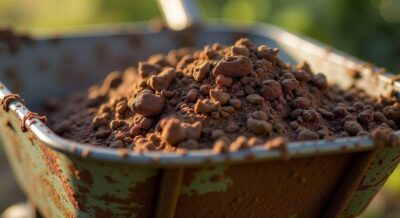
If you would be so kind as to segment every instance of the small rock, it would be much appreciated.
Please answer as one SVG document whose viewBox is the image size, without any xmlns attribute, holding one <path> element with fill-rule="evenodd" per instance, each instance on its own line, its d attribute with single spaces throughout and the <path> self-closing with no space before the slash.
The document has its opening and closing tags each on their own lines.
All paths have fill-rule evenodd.
<svg viewBox="0 0 400 218">
<path fill-rule="evenodd" d="M 320 73 L 319 73 L 315 75 L 314 76 L 311 80 L 311 83 L 319 89 L 321 90 L 325 90 L 328 86 L 327 80 L 325 75 Z"/>
<path fill-rule="evenodd" d="M 235 108 L 237 110 L 239 110 L 241 107 L 241 101 L 238 99 L 230 99 L 229 104 Z"/>
<path fill-rule="evenodd" d="M 230 144 L 232 145 L 229 145 L 229 151 L 233 152 L 238 151 L 240 150 L 248 147 L 248 138 L 244 136 L 239 136 L 235 141 Z"/>
<path fill-rule="evenodd" d="M 275 63 L 277 54 L 278 54 L 279 50 L 278 48 L 271 48 L 265 45 L 260 45 L 257 49 L 257 55 L 259 58 L 263 58 L 274 63 Z"/>
<path fill-rule="evenodd" d="M 98 132 L 95 133 L 95 137 L 98 139 L 102 139 L 106 138 L 111 134 L 111 130 L 110 129 L 106 129 L 102 128 L 96 131 Z"/>
<path fill-rule="evenodd" d="M 357 133 L 363 130 L 361 125 L 356 121 L 346 121 L 343 126 L 345 131 L 349 133 L 349 134 L 355 136 L 353 135 L 357 135 Z"/>
<path fill-rule="evenodd" d="M 138 71 L 139 75 L 143 78 L 145 78 L 151 75 L 155 75 L 158 74 L 161 69 L 157 65 L 153 65 L 146 62 L 139 62 L 138 65 Z"/>
<path fill-rule="evenodd" d="M 229 94 L 218 90 L 213 89 L 211 90 L 210 91 L 210 97 L 215 101 L 217 101 L 221 103 L 221 105 L 224 105 L 228 103 L 230 98 L 230 95 Z"/>
<path fill-rule="evenodd" d="M 221 110 L 230 114 L 234 113 L 236 111 L 234 107 L 232 106 L 223 106 Z"/>
<path fill-rule="evenodd" d="M 297 97 L 293 102 L 293 106 L 296 108 L 305 109 L 310 106 L 310 100 L 308 98 L 304 97 Z"/>
<path fill-rule="evenodd" d="M 266 80 L 262 83 L 263 85 L 260 91 L 260 92 L 263 97 L 268 100 L 272 100 L 281 96 L 282 94 L 282 90 L 281 85 L 278 81 L 272 80 Z"/>
<path fill-rule="evenodd" d="M 252 118 L 248 118 L 247 121 L 247 126 L 249 130 L 256 134 L 270 134 L 272 131 L 272 125 L 269 123 L 263 120 L 257 120 Z"/>
<path fill-rule="evenodd" d="M 216 83 L 218 86 L 222 86 L 229 87 L 232 85 L 233 81 L 234 80 L 230 77 L 225 76 L 221 74 L 219 74 L 216 78 Z"/>
<path fill-rule="evenodd" d="M 192 124 L 186 123 L 182 123 L 182 127 L 186 129 L 187 137 L 187 138 L 191 139 L 195 139 L 196 140 L 200 139 L 201 134 L 202 130 L 202 123 L 199 121 L 196 122 Z"/>
<path fill-rule="evenodd" d="M 185 128 L 181 126 L 181 121 L 175 118 L 169 118 L 163 122 L 161 138 L 164 141 L 172 145 L 174 145 L 186 139 L 187 135 Z"/>
<path fill-rule="evenodd" d="M 281 84 L 282 88 L 285 92 L 289 92 L 295 89 L 299 84 L 299 82 L 295 79 L 285 79 L 281 81 Z"/>
<path fill-rule="evenodd" d="M 333 113 L 322 108 L 318 108 L 317 110 L 322 116 L 323 117 L 327 119 L 332 120 L 334 117 L 334 113 Z"/>
<path fill-rule="evenodd" d="M 347 113 L 346 107 L 341 105 L 337 105 L 339 106 L 334 107 L 333 112 L 335 116 L 335 117 L 340 118 L 340 117 L 344 117 Z"/>
<path fill-rule="evenodd" d="M 108 118 L 108 114 L 107 116 L 105 112 L 104 114 L 97 116 L 93 118 L 92 123 L 93 129 L 97 129 L 101 126 L 106 126 L 108 121 L 107 118 Z"/>
<path fill-rule="evenodd" d="M 155 121 L 154 120 L 154 119 L 147 117 L 145 117 L 140 121 L 139 126 L 139 127 L 145 130 L 151 129 Z"/>
<path fill-rule="evenodd" d="M 303 116 L 302 116 L 305 121 L 318 121 L 320 119 L 320 115 L 317 111 L 313 110 L 304 110 L 303 112 Z"/>
<path fill-rule="evenodd" d="M 109 146 L 111 148 L 124 148 L 124 144 L 123 141 L 119 140 L 118 140 L 111 142 Z"/>
<path fill-rule="evenodd" d="M 150 90 L 142 90 L 137 97 L 130 102 L 130 109 L 134 112 L 146 117 L 158 115 L 164 111 L 164 99 L 161 97 L 152 93 Z"/>
<path fill-rule="evenodd" d="M 218 154 L 227 152 L 229 150 L 228 145 L 229 147 L 229 142 L 226 138 L 223 138 L 219 139 L 214 143 L 213 148 L 213 153 Z"/>
<path fill-rule="evenodd" d="M 257 120 L 265 120 L 263 121 L 267 120 L 268 116 L 265 112 L 261 111 L 255 111 L 251 113 L 251 117 Z"/>
<path fill-rule="evenodd" d="M 302 130 L 301 130 L 297 136 L 297 139 L 300 140 L 315 140 L 319 139 L 319 135 L 313 131 L 312 131 L 308 129 L 304 129 Z"/>
<path fill-rule="evenodd" d="M 132 127 L 131 127 L 129 132 L 132 137 L 133 137 L 137 136 L 141 134 L 141 128 L 138 126 L 134 126 Z"/>
<path fill-rule="evenodd" d="M 243 46 L 232 46 L 231 49 L 231 54 L 235 56 L 240 55 L 248 57 L 250 52 L 249 53 L 249 49 L 247 47 Z"/>
<path fill-rule="evenodd" d="M 357 121 L 360 123 L 365 125 L 373 121 L 374 120 L 374 116 L 373 112 L 369 110 L 367 110 L 360 112 L 357 116 Z"/>
<path fill-rule="evenodd" d="M 192 102 L 194 102 L 198 99 L 199 93 L 200 92 L 196 89 L 190 89 L 187 94 L 186 96 L 186 100 L 187 99 Z"/>
<path fill-rule="evenodd" d="M 194 109 L 196 113 L 211 113 L 213 111 L 217 110 L 215 103 L 208 99 L 203 99 L 205 100 L 197 100 L 196 105 L 195 103 Z"/>
<path fill-rule="evenodd" d="M 300 69 L 295 71 L 294 70 L 293 74 L 298 81 L 301 82 L 306 82 L 310 80 L 311 78 L 311 76 L 305 71 Z"/>
<path fill-rule="evenodd" d="M 199 64 L 193 68 L 193 77 L 196 81 L 201 82 L 209 75 L 210 67 L 210 62 L 206 61 L 204 62 Z"/>
<path fill-rule="evenodd" d="M 246 97 L 247 101 L 251 103 L 252 104 L 256 105 L 260 104 L 264 102 L 264 98 L 257 94 L 252 94 L 250 95 L 249 95 Z"/>
<path fill-rule="evenodd" d="M 124 123 L 119 120 L 112 120 L 110 123 L 110 128 L 114 130 L 121 126 L 121 125 Z"/>
<path fill-rule="evenodd" d="M 240 77 L 244 76 L 248 74 L 252 71 L 253 67 L 253 65 L 251 61 L 248 57 L 242 56 L 229 56 L 231 57 L 226 57 L 219 61 L 213 70 L 213 76 L 217 76 L 221 74 L 225 76 L 232 77 Z"/>
<path fill-rule="evenodd" d="M 147 81 L 147 85 L 153 89 L 159 91 L 164 90 L 162 89 L 167 89 L 174 80 L 176 76 L 176 72 L 173 68 L 167 67 L 169 68 L 164 68 L 164 70 L 162 72 L 157 75 L 152 75 Z"/>
</svg>

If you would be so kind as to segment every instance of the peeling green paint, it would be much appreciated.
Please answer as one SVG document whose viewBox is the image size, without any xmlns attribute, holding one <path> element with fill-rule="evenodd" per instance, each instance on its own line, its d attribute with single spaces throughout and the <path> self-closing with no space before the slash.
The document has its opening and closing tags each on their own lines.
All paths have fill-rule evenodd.
<svg viewBox="0 0 400 218">
<path fill-rule="evenodd" d="M 232 179 L 223 175 L 228 167 L 225 165 L 220 165 L 210 168 L 204 168 L 197 170 L 194 174 L 194 178 L 189 185 L 183 185 L 181 189 L 181 194 L 185 194 L 189 195 L 193 193 L 200 194 L 206 194 L 210 192 L 221 191 L 226 191 L 233 183 Z M 220 178 L 217 180 L 213 179 L 215 176 Z"/>
</svg>

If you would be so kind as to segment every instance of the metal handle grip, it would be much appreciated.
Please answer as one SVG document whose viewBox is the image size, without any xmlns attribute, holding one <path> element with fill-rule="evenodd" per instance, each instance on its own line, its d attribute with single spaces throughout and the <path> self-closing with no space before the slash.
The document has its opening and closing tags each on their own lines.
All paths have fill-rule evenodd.
<svg viewBox="0 0 400 218">
<path fill-rule="evenodd" d="M 201 20 L 198 9 L 192 0 L 157 0 L 158 4 L 163 15 L 165 21 L 169 28 L 178 31 L 199 24 Z"/>
</svg>

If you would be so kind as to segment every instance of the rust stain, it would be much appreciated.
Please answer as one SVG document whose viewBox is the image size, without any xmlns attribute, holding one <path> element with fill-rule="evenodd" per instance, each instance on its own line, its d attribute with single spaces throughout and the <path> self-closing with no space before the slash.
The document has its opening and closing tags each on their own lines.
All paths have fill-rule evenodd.
<svg viewBox="0 0 400 218">
<path fill-rule="evenodd" d="M 17 94 L 12 93 L 10 94 L 9 94 L 5 96 L 1 100 L 0 104 L 2 108 L 5 112 L 8 112 L 9 110 L 9 104 L 14 101 L 19 101 L 24 103 L 24 100 Z"/>
<path fill-rule="evenodd" d="M 73 206 L 74 208 L 79 209 L 79 205 L 77 200 L 77 196 L 75 192 L 70 185 L 68 178 L 66 178 L 63 174 L 59 165 L 57 162 L 58 157 L 49 149 L 44 145 L 39 143 L 39 146 L 42 152 L 42 155 L 50 172 L 55 175 L 59 178 L 62 184 L 64 190 L 70 202 Z"/>
</svg>

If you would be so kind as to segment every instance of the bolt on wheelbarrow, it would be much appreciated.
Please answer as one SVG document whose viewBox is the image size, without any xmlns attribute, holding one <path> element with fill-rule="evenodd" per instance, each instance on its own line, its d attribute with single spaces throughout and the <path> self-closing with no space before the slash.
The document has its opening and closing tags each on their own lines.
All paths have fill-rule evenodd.
<svg viewBox="0 0 400 218">
<path fill-rule="evenodd" d="M 400 148 L 386 146 L 380 147 L 369 137 L 359 136 L 326 140 L 291 142 L 287 144 L 287 154 L 279 150 L 270 150 L 260 146 L 224 154 L 216 154 L 209 150 L 192 151 L 185 155 L 152 151 L 141 154 L 91 146 L 65 139 L 57 135 L 36 117 L 29 117 L 30 111 L 27 106 L 35 111 L 48 96 L 62 96 L 77 90 L 82 90 L 101 79 L 110 71 L 124 69 L 152 54 L 188 45 L 197 47 L 216 42 L 228 45 L 240 37 L 246 37 L 259 44 L 266 44 L 281 48 L 280 58 L 291 63 L 305 60 L 315 69 L 326 74 L 329 81 L 343 88 L 353 85 L 374 96 L 385 95 L 393 93 L 399 97 L 400 83 L 392 82 L 390 73 L 377 75 L 374 68 L 369 67 L 366 63 L 308 38 L 290 33 L 274 26 L 265 24 L 238 25 L 215 21 L 211 23 L 201 23 L 191 1 L 159 1 L 171 30 L 151 31 L 146 24 L 139 23 L 88 30 L 84 33 L 60 36 L 59 38 L 43 37 L 27 44 L 21 44 L 17 52 L 9 50 L 6 45 L 0 44 L 0 72 L 9 72 L 1 74 L 0 99 L 11 94 L 10 89 L 24 97 L 26 104 L 19 100 L 12 101 L 5 110 L 0 112 L 2 142 L 16 178 L 31 202 L 35 205 L 44 217 L 222 217 L 262 217 L 266 215 L 274 217 L 353 217 L 361 213 L 382 186 L 399 162 Z M 356 69 L 361 74 L 355 82 L 350 73 Z M 20 127 L 22 121 L 29 131 L 22 131 Z M 284 155 L 289 155 L 291 159 L 285 160 Z"/>
</svg>

